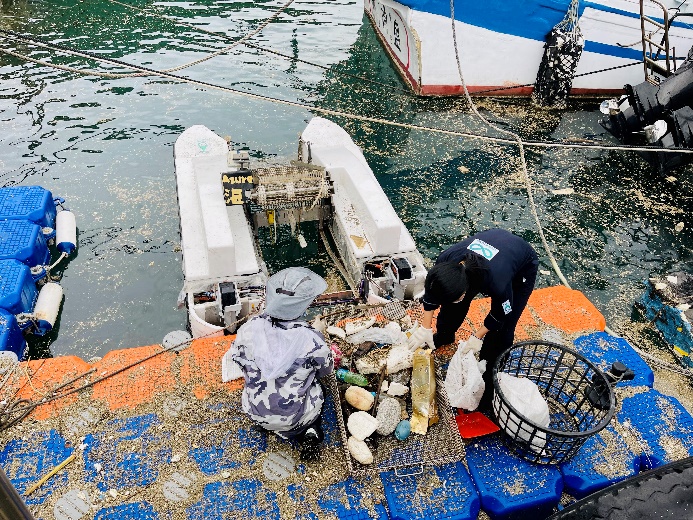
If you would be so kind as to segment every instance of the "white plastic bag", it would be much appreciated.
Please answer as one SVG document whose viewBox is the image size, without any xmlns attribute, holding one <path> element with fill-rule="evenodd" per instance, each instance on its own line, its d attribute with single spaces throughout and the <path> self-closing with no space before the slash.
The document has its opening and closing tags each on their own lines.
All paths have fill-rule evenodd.
<svg viewBox="0 0 693 520">
<path fill-rule="evenodd" d="M 478 406 L 484 392 L 485 386 L 482 376 L 483 372 L 480 368 L 474 356 L 473 352 L 469 351 L 464 354 L 458 349 L 450 361 L 444 384 L 448 397 L 450 405 L 454 407 L 461 408 L 468 411 L 475 410 Z"/>
<path fill-rule="evenodd" d="M 232 359 L 233 350 L 231 347 L 224 355 L 222 358 L 222 382 L 229 382 L 239 378 L 244 377 L 244 374 L 241 367 Z"/>
<path fill-rule="evenodd" d="M 550 422 L 550 413 L 548 404 L 540 392 L 537 384 L 526 378 L 519 378 L 506 373 L 498 372 L 498 381 L 506 402 L 512 406 L 523 417 L 535 425 L 547 428 Z M 535 452 L 540 453 L 546 444 L 546 435 L 525 424 L 524 428 L 517 428 L 520 419 L 506 406 L 501 406 L 498 419 L 501 424 L 507 424 L 506 432 L 512 437 L 519 437 L 526 441 Z"/>
<path fill-rule="evenodd" d="M 386 344 L 396 344 L 406 341 L 406 337 L 399 326 L 396 322 L 390 322 L 384 327 L 371 327 L 350 335 L 346 338 L 348 343 L 357 344 L 369 341 Z"/>
</svg>

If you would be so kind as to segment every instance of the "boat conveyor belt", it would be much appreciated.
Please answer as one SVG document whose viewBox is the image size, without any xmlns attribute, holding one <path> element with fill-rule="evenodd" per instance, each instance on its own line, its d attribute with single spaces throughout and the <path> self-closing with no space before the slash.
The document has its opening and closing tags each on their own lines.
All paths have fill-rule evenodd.
<svg viewBox="0 0 693 520">
<path fill-rule="evenodd" d="M 500 434 L 478 438 L 466 445 L 466 457 L 458 462 L 423 468 L 421 473 L 400 474 L 391 471 L 357 479 L 347 473 L 333 401 L 326 400 L 324 412 L 325 444 L 320 462 L 301 463 L 296 446 L 254 427 L 240 409 L 241 380 L 221 383 L 221 360 L 234 336 L 197 339 L 181 351 L 162 351 L 160 344 L 114 351 L 91 363 L 74 356 L 28 361 L 4 370 L 1 400 L 49 400 L 55 388 L 83 376 L 58 391 L 68 395 L 39 406 L 20 422 L 0 431 L 0 465 L 38 520 L 77 520 L 262 519 L 435 520 L 546 518 L 568 502 L 566 493 L 577 499 L 653 468 L 693 455 L 693 443 L 688 435 L 693 419 L 676 399 L 651 388 L 653 376 L 644 362 L 635 367 L 637 385 L 616 386 L 617 412 L 610 426 L 584 445 L 573 460 L 558 466 L 535 465 L 515 457 L 500 440 Z M 574 345 L 597 364 L 619 358 L 623 344 L 604 335 L 605 319 L 581 292 L 560 286 L 535 290 L 518 325 L 516 339 L 548 339 Z M 468 318 L 478 325 L 488 310 L 489 300 L 475 300 Z M 67 459 L 68 463 L 34 490 L 30 489 Z M 626 363 L 632 363 L 633 351 L 625 349 L 627 356 Z M 451 351 L 439 348 L 438 356 L 449 356 Z M 67 393 L 91 381 L 83 390 Z M 461 329 L 458 340 L 469 334 Z"/>
</svg>

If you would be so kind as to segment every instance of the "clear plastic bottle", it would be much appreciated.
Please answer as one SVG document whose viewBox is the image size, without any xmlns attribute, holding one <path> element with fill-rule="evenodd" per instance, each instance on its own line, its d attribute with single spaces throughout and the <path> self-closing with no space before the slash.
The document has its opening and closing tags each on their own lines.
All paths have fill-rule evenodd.
<svg viewBox="0 0 693 520">
<path fill-rule="evenodd" d="M 363 387 L 367 386 L 369 383 L 368 379 L 362 374 L 355 373 L 343 368 L 341 368 L 336 371 L 335 375 L 338 380 L 346 383 L 351 384 L 357 385 Z"/>
</svg>

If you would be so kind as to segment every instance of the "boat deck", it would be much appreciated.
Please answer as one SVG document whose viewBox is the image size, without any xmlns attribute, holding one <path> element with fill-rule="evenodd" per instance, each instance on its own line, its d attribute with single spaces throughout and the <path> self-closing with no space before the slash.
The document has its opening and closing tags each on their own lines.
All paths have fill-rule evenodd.
<svg viewBox="0 0 693 520">
<path fill-rule="evenodd" d="M 640 471 L 693 455 L 693 418 L 676 399 L 653 389 L 654 374 L 625 341 L 604 335 L 605 319 L 583 294 L 560 286 L 535 291 L 517 329 L 517 339 L 542 338 L 569 343 L 603 369 L 618 358 L 636 371 L 636 379 L 620 387 L 618 411 L 612 425 L 589 440 L 573 460 L 560 466 L 538 466 L 516 458 L 494 434 L 466 444 L 464 461 L 424 469 L 423 473 L 403 476 L 387 471 L 362 480 L 348 476 L 332 401 L 326 403 L 323 422 L 327 443 L 320 462 L 301 464 L 295 445 L 256 429 L 240 410 L 241 381 L 221 383 L 221 359 L 233 337 L 197 340 L 180 352 L 167 351 L 121 371 L 121 369 L 163 350 L 160 345 L 118 350 L 90 363 L 73 356 L 23 362 L 3 375 L 2 397 L 7 403 L 19 398 L 37 401 L 49 397 L 55 387 L 93 369 L 67 389 L 106 377 L 81 391 L 37 407 L 20 423 L 0 432 L 0 464 L 21 495 L 69 457 L 71 462 L 25 498 L 37 520 L 135 520 L 268 518 L 299 520 L 333 518 L 353 520 L 370 519 L 468 519 L 486 515 L 501 519 L 546 517 L 568 496 L 579 498 Z M 478 300 L 470 310 L 470 320 L 476 325 L 488 311 L 488 300 Z"/>
</svg>

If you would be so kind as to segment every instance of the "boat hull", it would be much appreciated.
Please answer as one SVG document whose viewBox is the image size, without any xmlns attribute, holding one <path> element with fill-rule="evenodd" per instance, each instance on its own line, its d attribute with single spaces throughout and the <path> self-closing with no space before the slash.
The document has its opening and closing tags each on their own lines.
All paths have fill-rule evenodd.
<svg viewBox="0 0 693 520">
<path fill-rule="evenodd" d="M 544 37 L 552 27 L 562 20 L 569 6 L 568 1 L 548 2 L 541 0 L 515 0 L 514 9 L 503 6 L 501 0 L 488 0 L 482 4 L 489 10 L 489 17 L 481 16 L 468 2 L 455 6 L 455 29 L 461 71 L 470 94 L 496 96 L 530 96 L 544 51 Z M 416 94 L 428 96 L 463 95 L 464 89 L 458 69 L 453 39 L 449 2 L 408 0 L 407 5 L 389 0 L 364 0 L 364 8 L 379 38 L 404 79 Z M 571 95 L 598 96 L 621 93 L 624 85 L 642 82 L 644 77 L 642 61 L 641 33 L 638 3 L 619 0 L 604 0 L 602 4 L 591 3 L 580 8 L 579 25 L 585 40 L 585 46 L 575 73 Z M 670 41 L 676 55 L 684 58 L 693 41 L 693 30 L 676 21 L 670 30 Z M 652 10 L 647 13 L 654 18 L 661 18 L 663 13 Z M 531 12 L 526 18 L 520 12 L 524 6 Z"/>
</svg>

